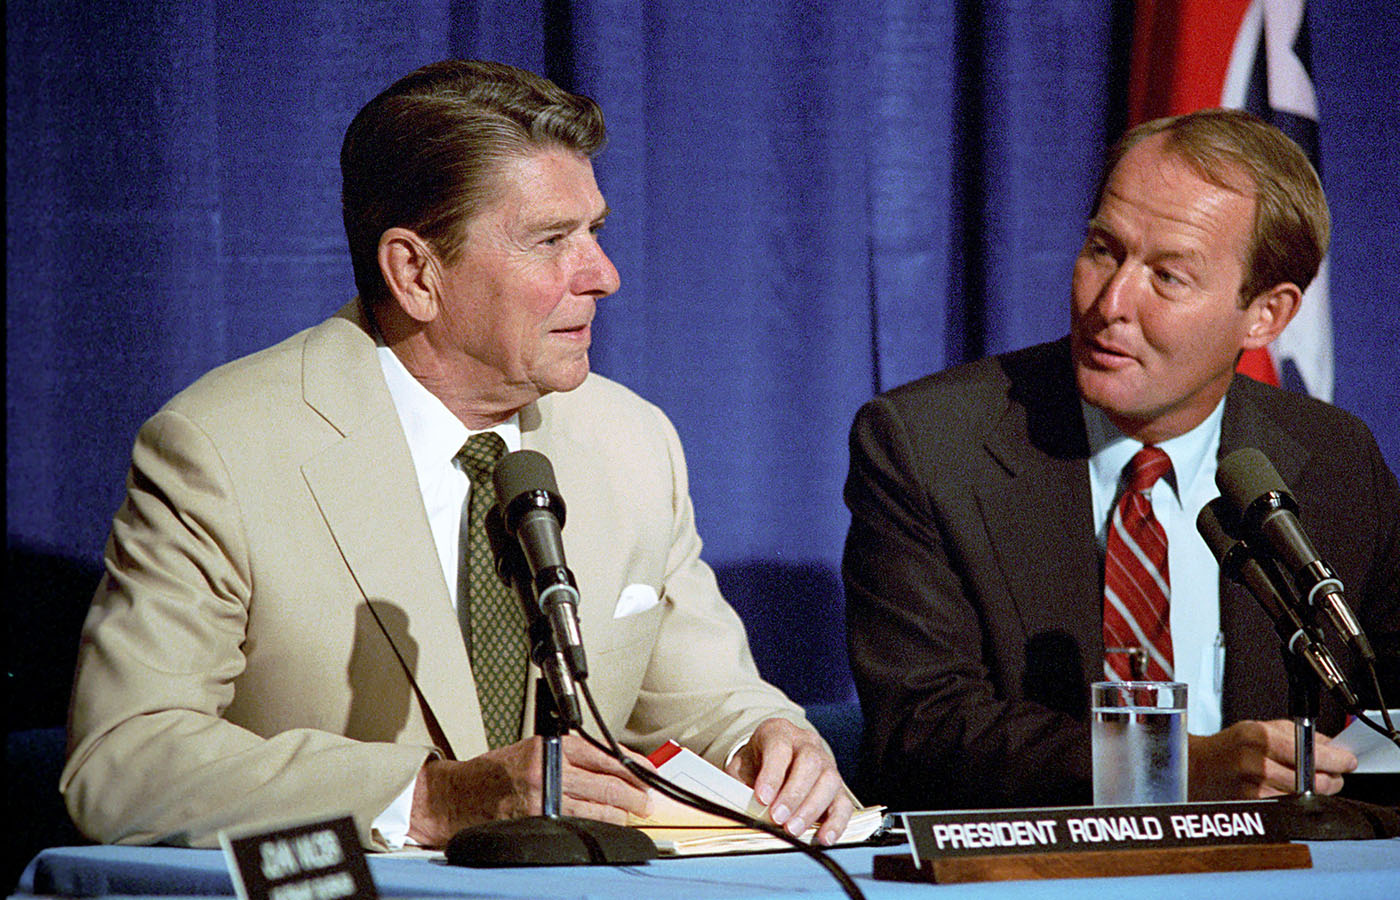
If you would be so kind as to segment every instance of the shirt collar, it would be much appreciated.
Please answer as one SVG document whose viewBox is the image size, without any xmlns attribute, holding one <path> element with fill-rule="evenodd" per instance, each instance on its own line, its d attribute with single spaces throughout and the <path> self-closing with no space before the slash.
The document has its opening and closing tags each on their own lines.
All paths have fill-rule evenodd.
<svg viewBox="0 0 1400 900">
<path fill-rule="evenodd" d="M 450 464 L 469 436 L 480 432 L 469 429 L 440 400 L 411 375 L 396 354 L 388 346 L 379 345 L 376 349 L 391 397 L 400 419 L 415 466 L 419 472 L 427 472 L 439 466 Z M 504 441 L 508 452 L 518 451 L 522 445 L 518 412 L 500 424 L 481 430 L 498 433 Z"/>
<path fill-rule="evenodd" d="M 1204 465 L 1207 459 L 1218 448 L 1225 401 L 1223 397 L 1207 418 L 1190 431 L 1156 445 L 1166 453 L 1172 462 L 1172 471 L 1166 478 L 1179 505 L 1183 498 L 1196 492 L 1196 482 L 1209 467 Z M 1098 483 L 1116 485 L 1129 461 L 1145 445 L 1141 442 L 1123 435 L 1103 411 L 1081 400 L 1091 456 L 1089 460 L 1091 478 Z"/>
</svg>

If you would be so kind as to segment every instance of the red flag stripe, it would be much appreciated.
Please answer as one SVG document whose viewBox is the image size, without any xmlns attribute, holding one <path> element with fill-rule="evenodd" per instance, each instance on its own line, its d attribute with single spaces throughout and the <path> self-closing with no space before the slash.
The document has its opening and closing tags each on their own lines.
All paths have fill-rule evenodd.
<svg viewBox="0 0 1400 900">
<path fill-rule="evenodd" d="M 1235 40 L 1251 0 L 1138 0 L 1135 9 L 1134 35 L 1129 78 L 1129 116 L 1133 125 L 1161 116 L 1181 114 L 1220 105 L 1223 86 Z"/>
</svg>

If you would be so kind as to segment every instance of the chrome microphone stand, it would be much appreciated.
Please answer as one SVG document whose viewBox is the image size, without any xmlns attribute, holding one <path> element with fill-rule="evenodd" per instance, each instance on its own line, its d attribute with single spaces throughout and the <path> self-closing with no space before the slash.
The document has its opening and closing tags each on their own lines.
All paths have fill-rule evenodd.
<svg viewBox="0 0 1400 900">
<path fill-rule="evenodd" d="M 456 866 L 491 867 L 587 865 L 626 865 L 642 863 L 657 856 L 656 846 L 643 832 L 634 828 L 561 814 L 563 737 L 571 728 L 583 726 L 574 680 L 563 655 L 555 648 L 548 620 L 538 614 L 530 620 L 531 656 L 544 673 L 535 684 L 535 732 L 542 740 L 541 815 L 487 823 L 463 829 L 452 838 L 445 851 L 446 861 Z"/>
<path fill-rule="evenodd" d="M 1295 793 L 1278 799 L 1278 822 L 1282 831 L 1281 837 L 1298 840 L 1361 840 L 1392 837 L 1399 833 L 1400 819 L 1395 810 L 1345 798 L 1317 794 L 1314 788 L 1316 768 L 1314 754 L 1316 722 L 1320 705 L 1320 682 L 1302 660 L 1285 649 L 1284 660 L 1289 682 L 1289 713 L 1294 722 L 1295 740 Z"/>
</svg>

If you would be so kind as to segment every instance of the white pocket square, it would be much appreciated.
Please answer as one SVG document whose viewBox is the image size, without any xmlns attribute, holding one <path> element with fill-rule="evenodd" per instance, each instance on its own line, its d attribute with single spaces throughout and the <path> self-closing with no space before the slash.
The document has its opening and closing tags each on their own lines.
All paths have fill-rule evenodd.
<svg viewBox="0 0 1400 900">
<path fill-rule="evenodd" d="M 647 584 L 631 584 L 624 588 L 620 594 L 615 608 L 614 619 L 619 619 L 644 612 L 658 604 L 659 598 L 655 589 Z"/>
</svg>

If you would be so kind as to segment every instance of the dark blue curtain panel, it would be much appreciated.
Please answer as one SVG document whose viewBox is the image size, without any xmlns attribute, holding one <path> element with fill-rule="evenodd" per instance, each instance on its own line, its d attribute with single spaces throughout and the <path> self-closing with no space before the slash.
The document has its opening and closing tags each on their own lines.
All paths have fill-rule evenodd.
<svg viewBox="0 0 1400 900">
<path fill-rule="evenodd" d="M 7 535 L 11 548 L 94 566 L 118 502 L 137 425 L 202 372 L 322 320 L 354 294 L 338 206 L 338 150 L 346 124 L 368 98 L 416 66 L 445 57 L 489 57 L 533 69 L 599 101 L 611 139 L 595 166 L 613 212 L 603 238 L 622 275 L 622 289 L 600 306 L 593 365 L 666 409 L 684 440 L 705 554 L 748 624 L 763 671 L 805 703 L 853 698 L 845 657 L 838 564 L 848 517 L 841 500 L 848 426 L 857 407 L 876 392 L 959 362 L 1059 336 L 1067 329 L 1068 280 L 1104 150 L 1124 124 L 1131 3 L 1097 0 L 695 2 L 691 0 L 498 0 L 494 2 L 295 2 L 11 0 L 7 5 Z M 1314 0 L 1310 13 L 1326 185 L 1336 221 L 1331 267 L 1338 403 L 1370 423 L 1394 468 L 1400 465 L 1400 315 L 1396 315 L 1400 232 L 1400 17 L 1392 0 Z M 24 610 L 43 610 L 44 597 L 26 597 Z"/>
</svg>

